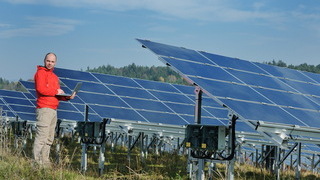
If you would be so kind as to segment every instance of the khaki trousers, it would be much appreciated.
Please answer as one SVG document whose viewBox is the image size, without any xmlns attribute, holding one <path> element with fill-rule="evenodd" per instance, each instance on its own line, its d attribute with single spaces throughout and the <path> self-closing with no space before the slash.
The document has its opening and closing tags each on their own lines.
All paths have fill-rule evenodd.
<svg viewBox="0 0 320 180">
<path fill-rule="evenodd" d="M 50 148 L 54 140 L 55 131 L 57 120 L 57 111 L 53 109 L 47 108 L 37 108 L 36 111 L 36 120 L 37 118 L 36 127 L 36 132 L 33 149 L 34 160 L 38 163 L 43 165 L 50 164 L 49 156 L 50 152 Z"/>
</svg>

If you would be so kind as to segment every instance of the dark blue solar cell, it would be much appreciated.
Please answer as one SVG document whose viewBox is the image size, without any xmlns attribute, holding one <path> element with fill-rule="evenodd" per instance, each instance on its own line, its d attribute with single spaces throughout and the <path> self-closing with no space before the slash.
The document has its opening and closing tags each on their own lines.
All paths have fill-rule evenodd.
<svg viewBox="0 0 320 180">
<path fill-rule="evenodd" d="M 236 78 L 229 74 L 224 70 L 218 67 L 210 66 L 209 65 L 192 63 L 174 59 L 170 58 L 163 58 L 164 60 L 172 66 L 175 67 L 179 66 L 179 71 L 185 75 L 199 76 L 202 77 L 214 79 L 241 83 Z"/>
<path fill-rule="evenodd" d="M 0 103 L 0 109 L 2 109 L 4 111 L 11 111 L 7 105 L 3 104 Z"/>
<path fill-rule="evenodd" d="M 9 111 L 6 111 L 6 113 L 2 115 L 6 116 L 5 115 L 8 117 L 16 117 L 16 116 L 13 112 Z"/>
<path fill-rule="evenodd" d="M 193 81 L 197 82 L 199 86 L 204 87 L 205 87 L 205 90 L 209 92 L 213 92 L 215 96 L 226 97 L 239 99 L 244 100 L 260 102 L 270 103 L 268 100 L 260 95 L 248 86 L 244 86 L 236 84 L 225 83 L 216 81 L 206 80 L 208 79 L 191 78 Z"/>
<path fill-rule="evenodd" d="M 177 47 L 163 44 L 159 43 L 155 43 L 147 40 L 144 40 L 136 39 L 152 51 L 157 54 L 163 56 L 173 57 L 182 59 L 200 62 L 205 63 L 212 63 L 196 51 L 184 48 Z"/>
<path fill-rule="evenodd" d="M 312 73 L 303 71 L 301 73 L 305 75 L 311 79 L 313 80 L 310 82 L 316 83 L 320 83 L 320 74 L 316 73 Z"/>
<path fill-rule="evenodd" d="M 33 106 L 33 104 L 31 103 L 32 102 L 26 99 L 17 98 L 9 97 L 3 97 L 4 100 L 9 104 L 15 104 L 29 106 Z"/>
<path fill-rule="evenodd" d="M 209 116 L 219 118 L 228 118 L 228 113 L 227 109 L 222 109 L 212 108 L 206 107 L 204 108 L 203 108 L 201 112 L 202 116 Z"/>
<path fill-rule="evenodd" d="M 35 99 L 37 97 L 36 92 L 34 89 L 28 89 L 28 90 L 32 96 L 31 100 L 32 99 Z"/>
<path fill-rule="evenodd" d="M 35 86 L 34 82 L 20 80 L 19 82 L 27 89 L 34 89 L 35 87 Z"/>
<path fill-rule="evenodd" d="M 107 95 L 95 94 L 91 93 L 79 92 L 78 95 L 83 101 L 89 104 L 97 104 L 106 105 L 122 107 L 128 107 L 121 99 L 115 96 Z"/>
<path fill-rule="evenodd" d="M 139 87 L 132 79 L 124 77 L 116 76 L 109 75 L 105 74 L 92 73 L 96 78 L 97 76 L 97 80 L 98 78 L 100 82 L 108 84 L 120 85 L 132 87 Z"/>
<path fill-rule="evenodd" d="M 131 109 L 122 108 L 118 108 L 102 106 L 94 105 L 90 105 L 93 110 L 98 113 L 101 117 L 106 118 L 111 118 L 118 119 L 129 120 L 138 121 L 147 122 L 146 120 L 135 111 Z"/>
<path fill-rule="evenodd" d="M 274 76 L 280 77 L 284 77 L 296 80 L 308 82 L 312 82 L 313 81 L 309 78 L 305 76 L 299 71 L 291 69 L 274 66 L 269 65 L 260 63 L 255 63 L 255 64 L 263 69 L 267 72 Z"/>
<path fill-rule="evenodd" d="M 11 107 L 14 111 L 18 113 L 19 112 L 31 113 L 35 113 L 35 109 L 37 108 L 30 106 L 26 106 L 14 105 L 10 105 L 10 109 Z"/>
<path fill-rule="evenodd" d="M 302 95 L 284 92 L 269 90 L 265 89 L 261 89 L 257 88 L 256 90 L 278 105 L 286 106 L 290 106 L 300 108 L 304 108 L 317 110 L 319 109 L 319 105 Z"/>
<path fill-rule="evenodd" d="M 287 111 L 296 117 L 300 119 L 307 125 L 304 126 L 319 127 L 320 127 L 320 123 L 319 121 L 315 121 L 315 119 L 319 119 L 320 115 L 320 113 L 319 112 L 307 111 L 300 110 L 294 109 L 287 109 Z"/>
<path fill-rule="evenodd" d="M 35 99 L 35 97 L 30 93 L 23 93 L 27 99 Z"/>
<path fill-rule="evenodd" d="M 84 112 L 86 107 L 85 108 L 85 104 L 73 103 L 72 103 L 76 108 L 78 111 L 83 112 Z M 92 111 L 94 110 L 90 109 L 90 105 L 89 108 L 89 112 L 94 112 Z"/>
<path fill-rule="evenodd" d="M 216 64 L 223 67 L 228 67 L 241 70 L 253 72 L 258 73 L 265 73 L 264 71 L 257 67 L 255 65 L 248 61 L 241 60 L 236 58 L 232 58 L 214 54 L 203 52 L 199 52 L 211 60 Z"/>
<path fill-rule="evenodd" d="M 5 102 L 3 100 L 1 94 L 0 97 L 0 104 L 3 104 L 4 106 Z"/>
<path fill-rule="evenodd" d="M 294 81 L 282 79 L 281 81 L 282 81 L 292 87 L 293 90 L 294 88 L 296 92 L 299 92 L 304 94 L 320 96 L 320 85 L 318 85 L 307 83 Z"/>
<path fill-rule="evenodd" d="M 68 78 L 76 80 L 91 81 L 98 82 L 90 73 L 81 71 L 72 70 L 59 68 L 55 68 L 54 71 L 55 74 L 59 77 L 64 78 Z"/>
<path fill-rule="evenodd" d="M 182 119 L 188 123 L 183 124 L 185 125 L 190 124 L 194 124 L 194 116 L 192 115 L 179 115 L 181 119 Z M 176 124 L 172 123 L 170 124 L 174 124 L 174 125 Z"/>
<path fill-rule="evenodd" d="M 229 100 L 220 100 L 222 101 L 237 113 L 241 115 L 244 118 L 250 120 L 265 120 L 269 122 L 287 124 L 291 124 L 303 126 L 306 126 L 306 124 L 295 118 L 291 115 L 280 108 L 275 106 L 270 106 L 262 104 L 249 103 L 245 102 Z M 320 127 L 320 125 L 317 126 Z"/>
<path fill-rule="evenodd" d="M 30 100 L 32 104 L 36 107 L 37 105 L 37 103 L 35 99 L 31 99 L 33 100 Z"/>
<path fill-rule="evenodd" d="M 236 121 L 236 126 L 235 124 L 236 130 L 236 131 L 251 132 L 256 132 L 256 130 L 255 130 L 247 124 L 244 122 L 240 121 Z"/>
<path fill-rule="evenodd" d="M 179 92 L 184 93 L 182 94 L 187 94 L 194 95 L 194 93 L 195 87 L 191 86 L 187 86 L 174 84 L 170 84 L 179 90 Z"/>
<path fill-rule="evenodd" d="M 216 101 L 212 100 L 212 98 L 207 97 L 203 97 L 202 100 L 202 106 L 204 107 L 208 106 L 213 107 L 221 107 L 221 105 L 219 105 Z"/>
<path fill-rule="evenodd" d="M 153 96 L 147 91 L 143 89 L 132 88 L 124 87 L 109 85 L 108 86 L 111 90 L 112 91 L 117 95 L 122 96 L 133 97 L 147 99 L 151 99 L 155 100 L 155 97 Z"/>
<path fill-rule="evenodd" d="M 142 109 L 154 111 L 169 112 L 171 112 L 171 110 L 162 103 L 158 101 L 154 101 L 138 99 L 127 98 L 123 98 L 123 100 L 129 104 L 132 108 L 137 109 Z"/>
<path fill-rule="evenodd" d="M 151 81 L 139 79 L 132 79 L 136 82 L 142 87 L 146 89 L 150 89 L 162 91 L 173 92 L 177 92 L 178 94 L 178 90 L 174 88 L 171 84 L 167 83 L 163 83 L 154 81 Z"/>
<path fill-rule="evenodd" d="M 57 111 L 58 119 L 74 120 L 75 121 L 82 121 L 84 120 L 84 116 L 81 113 L 77 112 L 65 111 L 59 110 Z"/>
<path fill-rule="evenodd" d="M 183 114 L 194 115 L 194 105 L 190 104 L 182 104 L 172 103 L 166 102 L 165 104 L 169 107 L 175 112 L 179 114 Z"/>
<path fill-rule="evenodd" d="M 164 113 L 153 112 L 141 111 L 137 111 L 141 114 L 146 118 L 150 121 L 148 122 L 154 123 L 171 124 L 180 125 L 184 125 L 188 124 L 188 122 L 180 117 L 174 114 Z"/>
<path fill-rule="evenodd" d="M 223 121 L 213 118 L 208 118 L 205 117 L 201 118 L 201 124 L 210 125 L 214 125 L 219 126 L 226 125 Z M 193 122 L 192 124 L 194 124 Z"/>
<path fill-rule="evenodd" d="M 60 101 L 58 109 L 60 110 L 75 111 L 79 111 L 69 102 Z"/>
<path fill-rule="evenodd" d="M 36 121 L 36 115 L 35 114 L 23 113 L 19 112 L 17 113 L 18 115 L 21 119 L 22 120 L 32 121 Z"/>
<path fill-rule="evenodd" d="M 177 94 L 164 92 L 152 91 L 150 91 L 152 94 L 160 100 L 162 101 L 175 102 L 179 103 L 194 104 L 194 102 L 188 98 L 186 98 L 186 96 L 181 94 Z"/>
<path fill-rule="evenodd" d="M 4 96 L 13 97 L 25 98 L 25 97 L 22 92 L 7 90 L 2 90 L 1 88 L 0 92 L 0 96 Z"/>
<path fill-rule="evenodd" d="M 83 100 L 80 99 L 79 94 L 82 92 L 79 92 L 75 97 L 74 99 L 69 100 L 70 102 L 75 103 L 84 103 Z"/>
<path fill-rule="evenodd" d="M 92 122 L 100 122 L 104 119 L 103 118 L 96 114 L 88 114 L 89 121 Z"/>
<path fill-rule="evenodd" d="M 243 82 L 246 84 L 250 85 L 259 86 L 267 88 L 277 89 L 281 90 L 290 91 L 295 91 L 277 78 L 262 75 L 254 74 L 232 70 L 228 70 L 228 72 L 229 72 L 238 78 Z"/>
<path fill-rule="evenodd" d="M 61 79 L 62 82 L 72 90 L 73 90 L 76 85 L 78 82 L 82 82 L 82 87 L 81 85 L 80 91 L 86 91 L 98 93 L 105 93 L 112 94 L 110 90 L 107 87 L 100 83 L 99 84 L 97 83 L 86 82 L 70 80 L 66 79 Z"/>
</svg>

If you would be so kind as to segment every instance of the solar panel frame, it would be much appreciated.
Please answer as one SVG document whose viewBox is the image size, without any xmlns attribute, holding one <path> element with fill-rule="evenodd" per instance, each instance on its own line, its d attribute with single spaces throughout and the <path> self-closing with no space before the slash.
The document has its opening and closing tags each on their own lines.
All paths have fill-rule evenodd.
<svg viewBox="0 0 320 180">
<path fill-rule="evenodd" d="M 230 111 L 234 113 L 247 122 L 253 128 L 258 125 L 260 121 L 266 121 L 268 125 L 280 123 L 298 125 L 309 127 L 314 126 L 314 123 L 310 124 L 311 122 L 306 123 L 296 116 L 302 112 L 311 112 L 315 115 L 309 116 L 314 122 L 314 117 L 319 114 L 319 103 L 317 95 L 301 93 L 302 86 L 296 86 L 292 84 L 303 83 L 308 84 L 312 87 L 320 87 L 317 81 L 310 77 L 310 73 L 306 73 L 286 68 L 272 67 L 268 65 L 241 60 L 236 58 L 232 58 L 208 53 L 201 51 L 197 51 L 154 42 L 147 40 L 137 39 L 142 45 L 150 50 L 158 56 L 160 60 L 184 77 L 189 83 L 200 87 L 204 92 L 221 105 L 228 107 Z M 274 81 L 268 84 L 262 84 L 253 81 L 255 77 L 251 76 L 267 79 L 266 82 Z M 282 95 L 288 96 L 286 102 L 279 103 L 278 98 Z M 245 79 L 246 83 L 239 74 L 251 77 L 253 79 Z M 253 106 L 259 113 L 247 110 L 253 109 L 247 106 Z M 276 118 L 273 114 L 281 113 L 282 118 Z M 298 96 L 300 100 L 290 100 L 294 95 Z M 307 106 L 299 106 L 302 100 Z M 265 95 L 265 91 L 272 92 L 272 94 Z M 279 140 L 273 139 L 277 143 L 281 143 Z M 273 120 L 268 124 L 269 119 Z M 318 75 L 313 75 L 313 77 L 318 77 Z M 217 87 L 218 83 L 222 84 Z M 264 132 L 260 132 L 267 136 Z M 317 127 L 320 127 L 319 122 Z M 307 92 L 313 92 L 309 90 Z M 261 110 L 265 110 L 263 113 Z"/>
</svg>

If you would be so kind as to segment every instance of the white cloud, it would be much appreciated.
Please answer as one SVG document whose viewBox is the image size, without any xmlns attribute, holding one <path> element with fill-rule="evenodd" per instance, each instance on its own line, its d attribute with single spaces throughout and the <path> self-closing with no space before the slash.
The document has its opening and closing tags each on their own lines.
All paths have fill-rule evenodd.
<svg viewBox="0 0 320 180">
<path fill-rule="evenodd" d="M 171 16 L 180 18 L 185 19 L 193 19 L 207 21 L 244 21 L 254 19 L 263 19 L 273 18 L 278 15 L 276 13 L 260 12 L 259 8 L 265 5 L 261 3 L 253 3 L 250 10 L 241 10 L 233 5 L 232 1 L 222 0 L 158 0 L 160 1 L 152 0 L 66 0 L 45 0 L 47 1 L 39 0 L 5 0 L 8 2 L 18 4 L 44 4 L 56 6 L 66 7 L 89 8 L 110 10 L 117 11 L 122 11 L 142 9 L 153 11 L 166 16 Z"/>
<path fill-rule="evenodd" d="M 12 26 L 9 24 L 1 24 L 0 22 L 0 30 L 3 28 L 10 28 Z"/>
<path fill-rule="evenodd" d="M 7 25 L 5 29 L 4 30 L 0 29 L 0 38 L 8 38 L 20 36 L 56 36 L 68 33 L 74 30 L 75 26 L 79 24 L 80 24 L 80 22 L 75 20 L 68 19 L 64 19 L 52 17 L 27 17 L 26 20 L 31 24 L 27 27 L 20 27 L 12 25 Z M 1 28 L 1 23 L 0 26 Z"/>
<path fill-rule="evenodd" d="M 160 15 L 159 18 L 169 18 L 190 19 L 207 22 L 256 22 L 260 24 L 277 27 L 282 26 L 286 23 L 291 21 L 296 16 L 289 10 L 284 10 L 280 8 L 274 8 L 274 5 L 267 1 L 262 2 L 260 1 L 255 1 L 242 3 L 232 0 L 44 0 L 4 0 L 8 2 L 18 4 L 42 4 L 60 7 L 87 8 L 92 11 L 93 10 L 129 11 L 132 10 L 148 10 L 156 13 Z M 311 20 L 316 17 L 306 14 L 299 15 Z M 303 6 L 304 9 L 309 7 Z M 245 8 L 240 6 L 246 6 Z"/>
</svg>

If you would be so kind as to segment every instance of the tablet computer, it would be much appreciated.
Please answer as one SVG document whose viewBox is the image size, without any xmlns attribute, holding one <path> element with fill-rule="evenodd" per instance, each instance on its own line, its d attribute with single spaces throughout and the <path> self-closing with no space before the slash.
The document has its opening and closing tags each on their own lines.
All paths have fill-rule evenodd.
<svg viewBox="0 0 320 180">
<path fill-rule="evenodd" d="M 80 89 L 82 85 L 82 82 L 78 82 L 75 87 L 71 94 L 65 94 L 67 93 L 62 94 L 58 94 L 55 96 L 62 96 L 69 97 L 73 95 L 74 94 L 78 93 L 78 92 Z"/>
</svg>

